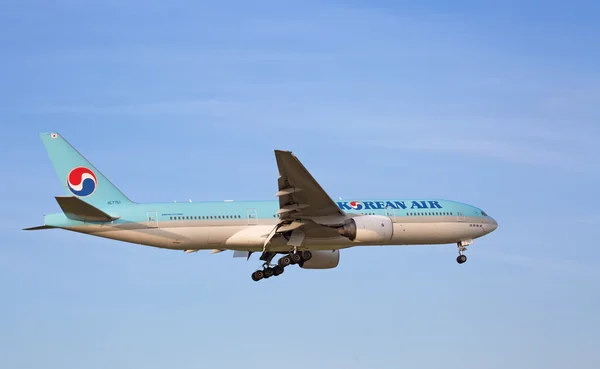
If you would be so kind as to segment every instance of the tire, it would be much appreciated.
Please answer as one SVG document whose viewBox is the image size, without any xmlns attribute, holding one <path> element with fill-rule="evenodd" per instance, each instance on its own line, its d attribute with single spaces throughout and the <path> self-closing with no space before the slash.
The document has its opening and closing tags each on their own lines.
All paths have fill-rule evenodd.
<svg viewBox="0 0 600 369">
<path fill-rule="evenodd" d="M 301 262 L 302 260 L 302 258 L 300 254 L 299 253 L 295 253 L 290 255 L 292 262 L 292 264 L 297 264 Z"/>
<path fill-rule="evenodd" d="M 288 255 L 286 255 L 284 256 L 278 260 L 278 265 L 282 267 L 285 267 L 291 264 L 292 262 L 292 260 L 290 256 Z"/>
<path fill-rule="evenodd" d="M 252 273 L 252 279 L 255 281 L 259 281 L 264 278 L 264 274 L 263 272 L 259 270 L 260 271 L 254 271 L 256 272 Z"/>
<path fill-rule="evenodd" d="M 269 267 L 264 269 L 264 278 L 268 278 L 274 275 L 274 269 Z"/>
<path fill-rule="evenodd" d="M 312 258 L 312 254 L 311 251 L 305 250 L 307 251 L 302 251 L 301 255 L 302 259 L 302 261 L 307 261 L 311 259 Z"/>
</svg>

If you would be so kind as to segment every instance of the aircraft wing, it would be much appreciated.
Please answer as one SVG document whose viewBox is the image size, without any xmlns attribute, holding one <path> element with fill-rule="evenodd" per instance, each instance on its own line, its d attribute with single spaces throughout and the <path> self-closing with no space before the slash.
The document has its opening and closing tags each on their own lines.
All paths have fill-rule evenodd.
<svg viewBox="0 0 600 369">
<path fill-rule="evenodd" d="M 278 222 L 264 241 L 263 251 L 267 250 L 269 244 L 274 237 L 283 236 L 290 247 L 301 247 L 306 237 L 335 237 L 339 235 L 332 229 L 318 223 L 318 221 L 335 222 L 345 218 L 345 214 L 327 194 L 298 159 L 289 151 L 275 150 L 276 160 L 279 172 L 277 196 L 279 200 Z"/>
<path fill-rule="evenodd" d="M 275 150 L 275 155 L 280 177 L 278 180 L 278 191 L 276 195 L 279 199 L 280 210 L 277 212 L 282 220 L 306 217 L 345 216 L 345 214 L 338 206 L 328 195 L 298 159 L 298 158 L 289 151 L 285 151 Z"/>
</svg>

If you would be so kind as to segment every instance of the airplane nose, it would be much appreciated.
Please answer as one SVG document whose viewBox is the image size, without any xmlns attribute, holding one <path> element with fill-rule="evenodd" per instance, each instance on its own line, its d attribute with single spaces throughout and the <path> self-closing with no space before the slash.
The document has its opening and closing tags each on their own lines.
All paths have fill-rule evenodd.
<svg viewBox="0 0 600 369">
<path fill-rule="evenodd" d="M 487 226 L 487 227 L 489 230 L 488 232 L 490 233 L 494 231 L 498 228 L 498 224 L 496 220 L 495 219 L 490 217 L 489 219 L 489 223 Z"/>
</svg>

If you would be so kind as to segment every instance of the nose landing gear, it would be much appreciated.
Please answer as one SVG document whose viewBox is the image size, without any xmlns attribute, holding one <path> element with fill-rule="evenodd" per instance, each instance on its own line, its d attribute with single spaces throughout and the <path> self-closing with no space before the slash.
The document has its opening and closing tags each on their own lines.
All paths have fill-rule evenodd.
<svg viewBox="0 0 600 369">
<path fill-rule="evenodd" d="M 473 243 L 473 240 L 464 240 L 466 241 L 461 241 L 457 243 L 459 254 L 459 255 L 456 260 L 458 264 L 462 264 L 466 262 L 467 261 L 467 257 L 462 253 L 467 250 L 467 246 Z"/>
</svg>

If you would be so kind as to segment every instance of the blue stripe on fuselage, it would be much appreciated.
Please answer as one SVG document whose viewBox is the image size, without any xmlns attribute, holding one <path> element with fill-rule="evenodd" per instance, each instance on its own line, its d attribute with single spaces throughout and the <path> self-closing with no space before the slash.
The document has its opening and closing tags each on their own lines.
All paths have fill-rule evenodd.
<svg viewBox="0 0 600 369">
<path fill-rule="evenodd" d="M 107 211 L 112 215 L 121 217 L 113 223 L 147 222 L 148 212 L 156 212 L 159 221 L 168 221 L 171 217 L 190 216 L 197 217 L 218 216 L 220 221 L 225 221 L 229 219 L 247 219 L 250 214 L 259 219 L 274 219 L 279 207 L 278 201 L 245 201 L 221 202 L 211 201 L 213 202 L 161 203 L 133 204 L 107 207 Z M 337 206 L 347 213 L 366 214 L 388 214 L 392 210 L 395 217 L 404 216 L 417 211 L 422 212 L 426 210 L 449 213 L 456 215 L 461 214 L 467 216 L 482 216 L 480 209 L 470 205 L 448 200 L 392 200 L 367 199 L 352 201 L 336 201 Z M 68 219 L 61 213 L 46 216 L 46 224 L 65 227 L 78 225 L 82 223 Z"/>
</svg>

